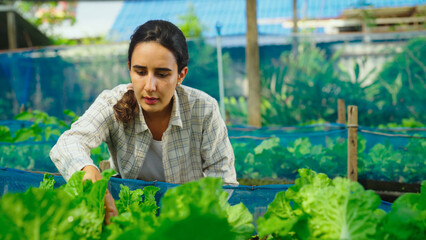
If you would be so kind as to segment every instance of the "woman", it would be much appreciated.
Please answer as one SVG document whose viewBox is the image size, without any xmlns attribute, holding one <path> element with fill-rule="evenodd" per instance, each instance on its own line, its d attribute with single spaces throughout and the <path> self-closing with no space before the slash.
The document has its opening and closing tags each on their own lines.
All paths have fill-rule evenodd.
<svg viewBox="0 0 426 240">
<path fill-rule="evenodd" d="M 90 157 L 90 150 L 104 142 L 108 144 L 112 166 L 123 178 L 151 181 L 155 180 L 179 184 L 200 179 L 205 176 L 221 177 L 225 184 L 237 185 L 234 163 L 234 154 L 228 138 L 225 124 L 221 117 L 216 100 L 201 91 L 181 85 L 188 71 L 187 63 L 189 59 L 185 36 L 175 25 L 166 21 L 154 20 L 139 26 L 132 36 L 128 53 L 128 65 L 132 86 L 120 85 L 111 90 L 103 91 L 86 112 L 72 126 L 70 130 L 64 132 L 50 152 L 50 157 L 66 181 L 76 171 L 82 170 L 86 172 L 85 178 L 94 181 L 101 179 L 101 174 Z M 106 199 L 107 214 L 117 215 L 111 196 L 107 192 Z M 106 216 L 107 223 L 110 217 Z"/>
</svg>

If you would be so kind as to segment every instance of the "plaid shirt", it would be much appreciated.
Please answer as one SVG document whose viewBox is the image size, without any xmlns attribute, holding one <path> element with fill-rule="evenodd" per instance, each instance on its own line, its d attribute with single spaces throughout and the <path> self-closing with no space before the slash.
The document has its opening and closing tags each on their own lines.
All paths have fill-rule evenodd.
<svg viewBox="0 0 426 240">
<path fill-rule="evenodd" d="M 220 114 L 217 101 L 205 93 L 189 87 L 179 85 L 173 96 L 174 102 L 169 125 L 162 137 L 163 145 L 163 164 L 166 182 L 179 184 L 200 179 L 206 176 L 221 177 L 225 184 L 237 185 L 234 163 L 234 153 L 227 134 L 227 128 Z M 87 165 L 94 165 L 90 155 L 90 149 L 98 146 L 103 142 L 107 143 L 113 167 L 123 178 L 136 179 L 143 165 L 147 151 L 153 138 L 144 119 L 141 108 L 134 121 L 124 127 L 123 123 L 118 121 L 114 115 L 113 107 L 126 91 L 126 84 L 118 86 L 111 90 L 103 91 L 85 113 L 72 125 L 70 130 L 63 133 L 50 153 L 50 157 L 64 178 L 68 181 L 72 174 Z"/>
</svg>

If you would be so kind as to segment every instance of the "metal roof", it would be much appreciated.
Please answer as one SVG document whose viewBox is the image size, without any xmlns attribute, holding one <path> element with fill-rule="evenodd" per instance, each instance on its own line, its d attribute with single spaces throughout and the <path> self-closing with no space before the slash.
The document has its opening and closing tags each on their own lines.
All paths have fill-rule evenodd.
<svg viewBox="0 0 426 240">
<path fill-rule="evenodd" d="M 222 25 L 221 32 L 222 36 L 228 36 L 245 35 L 246 31 L 245 0 L 145 0 L 140 0 L 138 1 L 125 1 L 108 35 L 109 40 L 118 42 L 129 40 L 131 35 L 138 25 L 152 19 L 159 19 L 171 21 L 176 24 L 180 23 L 179 16 L 185 15 L 188 11 L 191 5 L 194 7 L 195 13 L 205 28 L 203 36 L 207 38 L 216 36 L 216 25 L 218 22 Z M 376 7 L 390 7 L 413 6 L 425 4 L 426 0 L 319 0 L 298 0 L 298 14 L 300 19 L 336 18 L 341 14 L 344 9 L 369 6 Z M 258 35 L 275 35 L 280 36 L 287 35 L 291 32 L 291 28 L 284 28 L 279 22 L 281 19 L 292 19 L 292 0 L 257 0 Z M 321 33 L 323 29 L 317 29 L 315 33 Z"/>
</svg>

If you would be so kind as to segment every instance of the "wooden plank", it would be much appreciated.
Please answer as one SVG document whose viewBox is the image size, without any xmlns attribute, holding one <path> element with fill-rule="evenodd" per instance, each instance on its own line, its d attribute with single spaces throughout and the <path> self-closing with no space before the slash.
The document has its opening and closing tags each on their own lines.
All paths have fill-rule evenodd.
<svg viewBox="0 0 426 240">
<path fill-rule="evenodd" d="M 357 106 L 351 105 L 349 106 L 348 107 L 348 144 L 347 148 L 348 154 L 347 171 L 347 175 L 350 180 L 353 181 L 357 181 L 358 177 L 357 166 L 357 135 L 358 117 L 358 113 Z"/>
</svg>

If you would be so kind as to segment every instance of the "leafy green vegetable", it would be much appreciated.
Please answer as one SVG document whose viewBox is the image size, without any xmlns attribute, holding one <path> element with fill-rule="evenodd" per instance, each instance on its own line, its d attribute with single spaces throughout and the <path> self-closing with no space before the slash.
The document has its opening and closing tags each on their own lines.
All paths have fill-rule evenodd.
<svg viewBox="0 0 426 240">
<path fill-rule="evenodd" d="M 49 189 L 53 190 L 55 182 L 53 175 L 49 174 L 45 174 L 42 182 L 41 182 L 39 187 L 40 189 L 44 189 L 48 190 Z"/>
<path fill-rule="evenodd" d="M 247 239 L 253 234 L 254 228 L 252 221 L 253 217 L 245 206 L 241 204 L 230 206 L 227 201 L 228 193 L 222 189 L 223 181 L 219 178 L 203 178 L 198 181 L 187 183 L 175 188 L 168 190 L 161 200 L 161 213 L 159 218 L 161 225 L 155 233 L 150 239 L 163 239 L 173 237 L 173 239 Z"/>
<path fill-rule="evenodd" d="M 392 239 L 399 240 L 408 239 L 419 240 L 426 239 L 426 181 L 423 181 L 421 185 L 421 194 L 412 193 L 408 193 L 401 196 L 392 204 L 392 209 L 382 220 L 378 227 L 378 239 Z"/>
<path fill-rule="evenodd" d="M 39 188 L 30 188 L 26 193 L 10 194 L 4 195 L 0 200 L 0 224 L 7 227 L 0 230 L 1 239 L 100 239 L 103 227 L 104 211 L 104 198 L 109 178 L 113 173 L 113 169 L 103 173 L 103 179 L 94 183 L 87 181 L 83 186 L 83 180 L 84 172 L 76 172 L 67 184 L 57 189 L 53 189 L 55 182 L 53 176 L 46 174 Z"/>
<path fill-rule="evenodd" d="M 301 239 L 371 239 L 375 234 L 377 224 L 383 213 L 377 209 L 380 204 L 380 199 L 378 195 L 368 189 L 366 192 L 360 184 L 339 177 L 331 180 L 324 174 L 318 174 L 311 170 L 305 169 L 299 169 L 300 178 L 296 180 L 295 185 L 291 187 L 284 193 L 279 193 L 270 205 L 267 210 L 264 217 L 258 219 L 258 230 L 261 237 L 271 234 L 275 239 L 290 239 L 292 238 Z"/>
<path fill-rule="evenodd" d="M 161 211 L 158 217 L 156 215 L 157 208 L 154 196 L 158 189 L 150 186 L 146 187 L 142 190 L 138 189 L 133 191 L 129 191 L 128 187 L 121 186 L 120 199 L 115 201 L 120 215 L 111 219 L 114 224 L 107 226 L 108 235 L 108 239 L 173 239 L 247 239 L 254 233 L 253 218 L 245 206 L 241 203 L 230 207 L 227 201 L 227 195 L 229 194 L 222 189 L 222 181 L 218 178 L 204 178 L 198 181 L 187 183 L 177 187 L 168 190 L 163 197 L 161 201 Z M 143 195 L 145 200 L 141 200 Z"/>
</svg>

